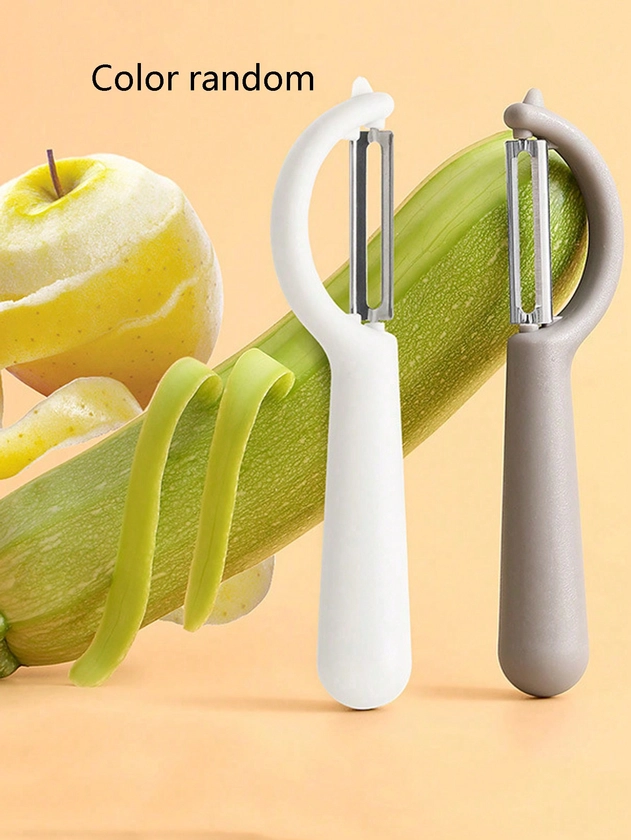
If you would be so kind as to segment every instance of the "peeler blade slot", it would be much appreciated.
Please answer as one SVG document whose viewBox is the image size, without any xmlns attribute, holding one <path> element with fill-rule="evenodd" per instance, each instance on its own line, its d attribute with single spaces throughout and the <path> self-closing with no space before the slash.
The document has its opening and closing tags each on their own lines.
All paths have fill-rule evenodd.
<svg viewBox="0 0 631 840">
<path fill-rule="evenodd" d="M 506 141 L 506 160 L 507 182 L 510 313 L 511 323 L 544 326 L 553 322 L 550 232 L 548 156 L 548 145 L 545 139 L 528 138 Z M 518 160 L 521 153 L 526 153 L 530 156 L 531 168 L 534 234 L 535 303 L 532 311 L 525 311 L 522 305 L 521 264 L 518 168 Z"/>
<path fill-rule="evenodd" d="M 393 132 L 372 128 L 367 131 L 361 131 L 358 140 L 350 140 L 350 259 L 349 263 L 350 283 L 350 312 L 359 314 L 362 320 L 371 322 L 389 320 L 393 318 L 394 274 L 394 208 L 393 185 Z M 379 305 L 375 308 L 368 306 L 367 233 L 367 158 L 368 146 L 374 142 L 379 143 L 381 152 L 381 297 Z"/>
</svg>

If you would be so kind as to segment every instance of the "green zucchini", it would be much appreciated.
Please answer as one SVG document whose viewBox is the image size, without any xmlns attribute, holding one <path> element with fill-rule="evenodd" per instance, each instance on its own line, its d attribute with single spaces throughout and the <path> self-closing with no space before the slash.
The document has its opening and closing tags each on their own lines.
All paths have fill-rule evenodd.
<svg viewBox="0 0 631 840">
<path fill-rule="evenodd" d="M 399 340 L 404 449 L 407 453 L 450 417 L 502 363 L 511 328 L 508 317 L 507 233 L 503 143 L 506 133 L 487 139 L 457 154 L 427 179 L 400 205 L 395 218 L 395 318 L 388 326 Z M 37 665 L 77 659 L 89 645 L 100 622 L 112 577 L 134 451 L 143 420 L 141 416 L 87 451 L 18 489 L 0 503 L 0 675 L 9 674 L 18 664 Z M 226 580 L 276 552 L 321 520 L 323 514 L 329 371 L 322 349 L 290 313 L 252 343 L 294 373 L 295 384 L 285 399 L 264 401 L 252 431 L 241 467 L 224 574 Z M 209 449 L 218 407 L 200 391 L 188 404 L 177 427 L 163 477 L 151 588 L 143 625 L 155 620 L 182 605 L 194 550 Z M 569 296 L 581 273 L 586 251 L 586 220 L 581 194 L 567 166 L 554 154 L 549 161 L 555 303 L 557 310 Z M 344 265 L 326 282 L 332 297 L 345 309 L 348 296 L 348 265 Z M 379 271 L 379 234 L 369 244 L 369 274 L 374 278 Z M 240 353 L 215 368 L 225 382 Z M 522 235 L 523 260 L 532 259 L 532 235 Z M 520 190 L 531 191 L 526 177 Z"/>
</svg>

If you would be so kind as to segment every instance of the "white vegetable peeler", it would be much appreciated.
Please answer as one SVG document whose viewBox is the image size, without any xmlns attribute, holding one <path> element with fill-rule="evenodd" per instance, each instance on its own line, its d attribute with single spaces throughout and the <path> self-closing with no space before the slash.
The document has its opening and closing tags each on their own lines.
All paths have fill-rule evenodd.
<svg viewBox="0 0 631 840">
<path fill-rule="evenodd" d="M 546 697 L 565 692 L 580 679 L 588 663 L 588 641 L 570 376 L 575 351 L 605 313 L 618 283 L 623 253 L 623 230 L 621 208 L 615 184 L 602 158 L 589 140 L 567 121 L 544 108 L 540 91 L 530 90 L 523 102 L 509 106 L 503 117 L 516 138 L 506 142 L 509 219 L 510 318 L 520 329 L 508 340 L 499 637 L 499 663 L 510 682 L 527 694 Z M 589 246 L 585 269 L 573 297 L 558 316 L 553 317 L 548 182 L 548 149 L 555 149 L 571 168 L 584 199 L 588 221 Z M 521 299 L 517 158 L 523 151 L 531 156 L 535 237 L 535 305 L 531 312 L 523 311 Z"/>
<path fill-rule="evenodd" d="M 382 127 L 395 106 L 389 94 L 374 93 L 365 79 L 359 77 L 354 84 L 351 98 L 326 112 L 303 132 L 288 154 L 278 179 L 273 201 L 271 235 L 275 265 L 280 284 L 297 317 L 322 345 L 332 368 L 318 646 L 318 672 L 325 689 L 342 704 L 355 709 L 371 709 L 391 702 L 404 690 L 411 672 L 411 653 L 403 467 L 397 344 L 395 337 L 385 331 L 383 321 L 393 317 L 393 250 L 392 133 Z M 312 258 L 308 225 L 309 206 L 314 183 L 323 161 L 339 140 L 350 139 L 351 203 L 350 314 L 341 310 L 324 289 Z M 367 146 L 374 141 L 381 146 L 382 176 L 381 220 L 382 224 L 381 303 L 376 309 L 367 304 L 366 209 Z"/>
</svg>

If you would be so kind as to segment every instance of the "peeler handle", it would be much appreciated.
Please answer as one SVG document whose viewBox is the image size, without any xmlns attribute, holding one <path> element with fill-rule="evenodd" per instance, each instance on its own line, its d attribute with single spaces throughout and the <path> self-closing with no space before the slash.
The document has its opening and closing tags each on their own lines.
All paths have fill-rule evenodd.
<svg viewBox="0 0 631 840">
<path fill-rule="evenodd" d="M 318 672 L 325 689 L 342 704 L 355 709 L 377 708 L 395 699 L 405 688 L 411 672 L 411 649 L 402 443 L 397 348 L 396 339 L 378 323 L 361 325 L 358 316 L 346 315 L 356 328 L 344 332 L 344 347 L 325 346 L 331 365 L 331 392 L 318 645 Z"/>
<path fill-rule="evenodd" d="M 516 333 L 508 341 L 507 362 L 499 636 L 499 659 L 503 672 L 512 684 L 525 693 L 542 697 L 554 696 L 571 688 L 581 677 L 587 665 L 589 655 L 570 376 L 574 347 L 555 339 L 555 323 L 549 327 Z"/>
</svg>

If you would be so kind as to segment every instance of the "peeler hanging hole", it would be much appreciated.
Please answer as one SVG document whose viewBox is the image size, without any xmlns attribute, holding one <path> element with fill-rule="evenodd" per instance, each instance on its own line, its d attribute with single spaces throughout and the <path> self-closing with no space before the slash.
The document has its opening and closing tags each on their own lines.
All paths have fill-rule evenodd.
<svg viewBox="0 0 631 840">
<path fill-rule="evenodd" d="M 536 304 L 534 239 L 535 217 L 533 202 L 532 179 L 532 159 L 526 151 L 520 153 L 517 160 L 518 170 L 519 218 L 520 260 L 520 275 L 521 307 L 525 314 L 533 315 Z"/>
<path fill-rule="evenodd" d="M 367 154 L 366 191 L 366 225 L 367 231 L 375 231 L 381 226 L 381 201 L 379 192 L 381 161 L 381 148 L 377 142 L 368 144 Z M 382 294 L 378 261 L 374 261 L 377 265 L 367 264 L 367 306 L 372 309 L 377 309 L 382 301 Z"/>
</svg>

